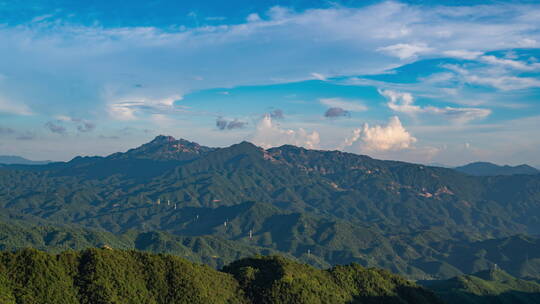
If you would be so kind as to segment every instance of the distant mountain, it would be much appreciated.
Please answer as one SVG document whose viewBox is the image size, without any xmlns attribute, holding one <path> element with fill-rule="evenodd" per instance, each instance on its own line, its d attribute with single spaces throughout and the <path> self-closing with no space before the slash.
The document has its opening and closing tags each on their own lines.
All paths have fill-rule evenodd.
<svg viewBox="0 0 540 304">
<path fill-rule="evenodd" d="M 182 139 L 176 139 L 171 136 L 158 135 L 154 140 L 139 147 L 129 150 L 124 153 L 116 153 L 107 157 L 110 159 L 120 159 L 133 158 L 148 159 L 162 161 L 168 161 L 172 160 L 181 161 L 187 161 L 195 159 L 209 152 L 214 150 L 214 148 L 205 147 L 193 142 Z"/>
<path fill-rule="evenodd" d="M 537 282 L 518 279 L 499 269 L 492 269 L 483 271 L 470 275 L 459 276 L 448 280 L 436 282 L 425 282 L 425 286 L 432 290 L 448 304 L 488 304 L 492 303 L 509 304 L 531 304 L 540 303 L 540 286 Z"/>
<path fill-rule="evenodd" d="M 513 175 L 522 174 L 539 174 L 540 170 L 525 164 L 516 166 L 510 166 L 506 165 L 502 166 L 487 162 L 475 162 L 463 166 L 454 168 L 456 170 L 470 175 L 481 176 Z"/>
<path fill-rule="evenodd" d="M 433 162 L 434 163 L 429 163 L 425 165 L 436 167 L 451 168 L 451 166 L 441 163 Z"/>
<path fill-rule="evenodd" d="M 32 165 L 40 165 L 49 163 L 52 161 L 34 161 L 18 156 L 0 155 L 0 164 L 11 164 Z"/>
</svg>

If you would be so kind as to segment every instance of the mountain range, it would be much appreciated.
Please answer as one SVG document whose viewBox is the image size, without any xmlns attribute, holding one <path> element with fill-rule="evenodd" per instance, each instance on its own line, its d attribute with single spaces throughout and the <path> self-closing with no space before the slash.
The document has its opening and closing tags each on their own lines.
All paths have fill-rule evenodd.
<svg viewBox="0 0 540 304">
<path fill-rule="evenodd" d="M 52 162 L 50 161 L 37 161 L 29 160 L 25 158 L 19 156 L 7 155 L 0 155 L 0 164 L 13 164 L 34 165 L 41 165 L 46 164 Z"/>
<path fill-rule="evenodd" d="M 424 281 L 426 287 L 432 290 L 442 299 L 449 304 L 487 304 L 491 303 L 510 304 L 540 303 L 540 283 L 533 281 L 529 281 L 515 278 L 499 268 L 495 267 L 491 269 L 482 271 L 469 275 L 463 275 L 442 281 Z"/>
<path fill-rule="evenodd" d="M 506 165 L 502 166 L 487 162 L 475 162 L 466 165 L 454 168 L 456 170 L 468 174 L 478 176 L 487 176 L 506 175 L 529 174 L 540 174 L 540 170 L 528 165 L 524 164 L 516 166 L 512 166 Z"/>
<path fill-rule="evenodd" d="M 471 176 L 452 169 L 376 159 L 344 152 L 311 150 L 288 145 L 265 150 L 245 141 L 222 149 L 207 147 L 188 141 L 159 135 L 153 141 L 128 151 L 103 157 L 77 157 L 70 161 L 38 165 L 6 165 L 0 168 L 0 205 L 2 225 L 0 229 L 0 249 L 15 249 L 30 246 L 57 252 L 68 248 L 81 249 L 108 244 L 118 248 L 174 253 L 218 268 L 246 255 L 278 253 L 322 268 L 354 262 L 364 266 L 385 268 L 413 279 L 444 279 L 489 269 L 495 264 L 518 278 L 540 279 L 540 206 L 540 175 Z"/>
</svg>

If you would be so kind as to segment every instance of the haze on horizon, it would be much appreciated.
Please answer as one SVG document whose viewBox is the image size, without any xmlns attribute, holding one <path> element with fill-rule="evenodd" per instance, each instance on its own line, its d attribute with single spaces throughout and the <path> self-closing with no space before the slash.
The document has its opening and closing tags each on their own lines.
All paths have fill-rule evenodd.
<svg viewBox="0 0 540 304">
<path fill-rule="evenodd" d="M 470 4 L 458 4 L 454 1 L 231 1 L 186 1 L 180 5 L 174 1 L 97 1 L 85 6 L 69 1 L 56 1 L 54 6 L 34 0 L 21 2 L 0 1 L 0 155 L 18 155 L 33 159 L 67 160 L 77 155 L 104 155 L 138 146 L 159 134 L 183 138 L 209 146 L 226 146 L 245 140 L 266 148 L 286 144 L 318 149 L 340 150 L 369 155 L 376 158 L 454 165 L 480 160 L 504 164 L 540 164 L 540 4 L 533 1 L 475 1 Z"/>
</svg>

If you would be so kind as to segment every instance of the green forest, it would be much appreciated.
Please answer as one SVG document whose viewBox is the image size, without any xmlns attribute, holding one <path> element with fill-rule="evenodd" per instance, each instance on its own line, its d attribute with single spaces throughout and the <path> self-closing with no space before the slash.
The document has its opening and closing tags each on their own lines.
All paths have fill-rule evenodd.
<svg viewBox="0 0 540 304">
<path fill-rule="evenodd" d="M 333 293 L 346 303 L 357 300 L 377 302 L 382 297 L 406 302 L 405 295 L 387 286 L 372 294 L 363 287 L 350 285 L 352 278 L 336 281 L 340 265 L 349 265 L 341 271 L 356 269 L 384 269 L 413 281 L 451 285 L 451 280 L 493 269 L 495 265 L 509 276 L 528 282 L 540 281 L 540 174 L 522 174 L 491 176 L 473 176 L 450 169 L 400 162 L 378 160 L 365 156 L 335 151 L 322 151 L 286 146 L 265 150 L 246 142 L 223 148 L 209 148 L 188 141 L 159 136 L 152 141 L 137 148 L 103 157 L 77 157 L 70 161 L 40 165 L 0 165 L 0 247 L 8 260 L 21 254 L 19 249 L 34 248 L 47 253 L 33 252 L 34 256 L 61 261 L 69 256 L 69 250 L 83 251 L 72 254 L 74 263 L 80 263 L 81 256 L 105 245 L 112 247 L 119 258 L 128 255 L 154 257 L 148 253 L 174 255 L 189 265 L 205 265 L 207 271 L 232 278 L 239 291 L 228 289 L 232 296 L 251 302 L 255 295 L 273 297 L 283 293 L 303 299 L 300 289 L 315 288 L 314 281 L 301 288 L 289 286 L 287 275 L 268 286 L 253 265 L 239 266 L 243 263 L 260 263 L 266 258 L 250 259 L 254 256 L 281 256 L 282 262 L 300 271 L 314 271 L 310 277 L 328 281 L 322 290 L 313 293 L 323 298 Z M 91 302 L 81 294 L 86 288 L 102 290 L 108 301 L 116 301 L 114 288 L 84 284 L 78 264 L 69 264 L 59 275 L 75 286 L 72 299 Z M 4 297 L 19 301 L 32 293 L 19 285 L 20 279 L 9 272 L 0 279 L 10 283 Z M 481 297 L 495 294 L 479 292 L 482 288 L 452 285 L 450 289 Z M 146 285 L 145 297 L 158 303 L 167 290 L 153 291 L 142 281 L 135 284 Z M 437 294 L 446 301 L 453 301 L 433 286 Z M 506 291 L 526 292 L 510 284 Z"/>
<path fill-rule="evenodd" d="M 82 251 L 68 251 L 58 254 L 50 254 L 31 249 L 12 252 L 1 252 L 0 257 L 0 302 L 5 304 L 54 303 L 124 304 L 129 303 L 285 303 L 358 303 L 389 303 L 442 303 L 433 293 L 388 271 L 362 267 L 356 264 L 345 266 L 337 266 L 327 270 L 321 270 L 277 256 L 247 258 L 234 262 L 218 271 L 207 266 L 193 263 L 179 257 L 161 254 L 157 255 L 133 251 L 102 249 L 90 249 Z"/>
</svg>

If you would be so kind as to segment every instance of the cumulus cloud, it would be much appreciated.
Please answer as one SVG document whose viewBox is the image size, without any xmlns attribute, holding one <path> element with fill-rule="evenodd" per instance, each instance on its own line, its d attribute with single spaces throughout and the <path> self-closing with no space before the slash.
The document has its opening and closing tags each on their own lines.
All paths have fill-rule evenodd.
<svg viewBox="0 0 540 304">
<path fill-rule="evenodd" d="M 227 120 L 220 117 L 216 120 L 216 127 L 220 130 L 228 130 L 239 129 L 244 128 L 247 124 L 247 122 L 244 122 L 237 119 L 231 120 Z"/>
<path fill-rule="evenodd" d="M 410 148 L 417 140 L 403 126 L 397 116 L 393 116 L 386 125 L 377 125 L 370 127 L 367 123 L 362 126 L 364 127 L 355 129 L 350 137 L 346 138 L 341 147 L 342 149 L 353 146 L 360 152 L 365 153 L 384 151 L 396 151 Z"/>
<path fill-rule="evenodd" d="M 340 108 L 347 111 L 360 112 L 365 111 L 368 109 L 361 101 L 355 100 L 347 100 L 340 98 L 322 98 L 318 100 L 322 104 L 326 106 L 336 108 Z"/>
<path fill-rule="evenodd" d="M 267 113 L 259 122 L 256 127 L 255 133 L 249 138 L 253 143 L 262 147 L 267 148 L 289 144 L 312 149 L 318 147 L 320 141 L 320 137 L 319 133 L 315 131 L 309 132 L 302 128 L 296 129 L 297 130 L 283 128 L 277 124 L 272 119 Z"/>
<path fill-rule="evenodd" d="M 414 99 L 411 93 L 389 90 L 379 90 L 380 94 L 389 100 L 387 106 L 393 111 L 407 114 L 413 116 L 421 113 L 424 114 L 438 115 L 457 123 L 466 123 L 473 120 L 482 119 L 490 115 L 491 111 L 490 109 L 466 107 L 462 108 L 450 107 L 451 106 L 439 107 L 430 106 L 422 107 L 414 104 Z"/>
<path fill-rule="evenodd" d="M 325 113 L 324 114 L 325 117 L 330 118 L 334 118 L 348 116 L 350 115 L 350 113 L 342 108 L 338 107 L 334 107 L 327 109 Z"/>
<path fill-rule="evenodd" d="M 391 90 L 379 90 L 380 94 L 390 100 L 387 104 L 387 106 L 394 111 L 408 114 L 412 115 L 418 113 L 422 111 L 421 107 L 414 105 L 414 100 L 412 94 L 405 92 L 399 92 Z"/>
</svg>

